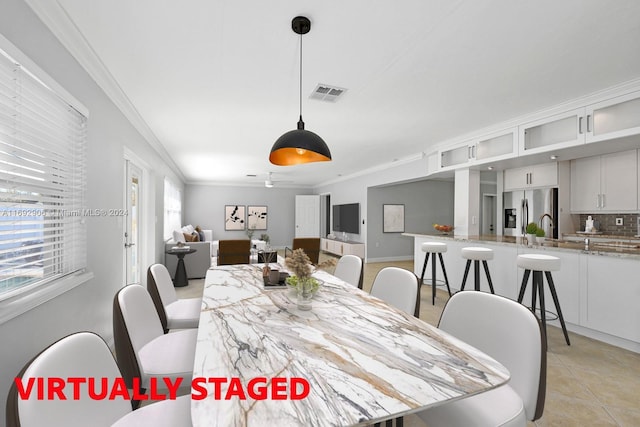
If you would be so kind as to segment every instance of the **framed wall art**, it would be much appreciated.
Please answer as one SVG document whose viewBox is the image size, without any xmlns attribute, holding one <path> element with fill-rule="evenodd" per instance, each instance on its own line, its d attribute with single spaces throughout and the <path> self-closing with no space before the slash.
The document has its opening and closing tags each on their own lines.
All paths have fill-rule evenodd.
<svg viewBox="0 0 640 427">
<path fill-rule="evenodd" d="M 404 216 L 405 204 L 383 204 L 383 233 L 393 233 L 404 232 Z"/>
<path fill-rule="evenodd" d="M 245 206 L 241 205 L 225 205 L 225 230 L 244 230 L 246 225 L 245 216 Z"/>
<path fill-rule="evenodd" d="M 247 206 L 247 226 L 249 229 L 262 230 L 267 230 L 267 216 L 268 210 L 267 206 Z"/>
</svg>

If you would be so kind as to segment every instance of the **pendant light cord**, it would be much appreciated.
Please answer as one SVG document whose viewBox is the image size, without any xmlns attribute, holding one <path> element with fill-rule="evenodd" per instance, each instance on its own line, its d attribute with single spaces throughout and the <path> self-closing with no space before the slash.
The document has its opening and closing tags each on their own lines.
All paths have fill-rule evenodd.
<svg viewBox="0 0 640 427">
<path fill-rule="evenodd" d="M 302 63 L 303 53 L 302 46 L 303 38 L 301 33 L 300 35 L 300 66 L 299 87 L 299 102 L 300 118 L 300 122 L 302 122 Z"/>
</svg>

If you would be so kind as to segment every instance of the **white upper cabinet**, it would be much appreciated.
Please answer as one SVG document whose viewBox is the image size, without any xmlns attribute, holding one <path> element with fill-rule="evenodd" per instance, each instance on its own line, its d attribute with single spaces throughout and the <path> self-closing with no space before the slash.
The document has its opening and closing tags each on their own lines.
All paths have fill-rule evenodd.
<svg viewBox="0 0 640 427">
<path fill-rule="evenodd" d="M 456 145 L 445 150 L 440 150 L 440 169 L 454 169 L 461 166 L 468 166 L 474 164 L 480 164 L 517 156 L 517 128 L 513 128 L 508 130 L 504 130 L 485 135 Z"/>
<path fill-rule="evenodd" d="M 519 151 L 520 155 L 537 153 L 569 147 L 585 143 L 585 137 L 586 125 L 584 122 L 584 108 L 581 108 L 524 124 L 519 127 Z"/>
<path fill-rule="evenodd" d="M 558 167 L 556 162 L 548 163 L 519 168 L 507 169 L 504 172 L 504 191 L 509 191 L 521 189 L 528 189 L 546 187 L 553 187 L 558 185 Z"/>
<path fill-rule="evenodd" d="M 640 92 L 634 92 L 629 94 L 591 105 L 586 108 L 586 124 L 587 126 L 586 143 L 597 142 L 610 139 L 636 135 L 640 135 Z"/>
<path fill-rule="evenodd" d="M 576 213 L 612 213 L 635 212 L 638 208 L 638 155 L 636 149 L 624 152 L 573 160 L 571 164 L 571 212 Z"/>
</svg>

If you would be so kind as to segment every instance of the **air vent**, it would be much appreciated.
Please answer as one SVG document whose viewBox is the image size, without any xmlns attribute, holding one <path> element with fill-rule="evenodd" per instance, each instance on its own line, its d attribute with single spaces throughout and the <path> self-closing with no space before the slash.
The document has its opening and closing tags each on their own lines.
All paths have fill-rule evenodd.
<svg viewBox="0 0 640 427">
<path fill-rule="evenodd" d="M 318 84 L 310 96 L 311 99 L 315 99 L 328 102 L 335 102 L 342 96 L 343 96 L 347 89 L 329 85 L 323 84 Z"/>
</svg>

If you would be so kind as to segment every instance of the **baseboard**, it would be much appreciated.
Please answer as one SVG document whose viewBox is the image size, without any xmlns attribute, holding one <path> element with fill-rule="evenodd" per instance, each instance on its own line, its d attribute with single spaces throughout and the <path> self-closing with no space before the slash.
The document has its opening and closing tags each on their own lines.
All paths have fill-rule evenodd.
<svg viewBox="0 0 640 427">
<path fill-rule="evenodd" d="M 640 353 L 640 343 L 598 331 L 585 327 L 566 322 L 567 330 L 580 335 L 618 347 L 637 353 Z M 560 324 L 558 320 L 547 322 L 547 326 L 552 326 L 560 328 Z"/>
<path fill-rule="evenodd" d="M 366 263 L 386 262 L 403 261 L 413 261 L 414 258 L 413 255 L 408 255 L 404 256 L 392 257 L 368 258 L 366 259 Z"/>
</svg>

